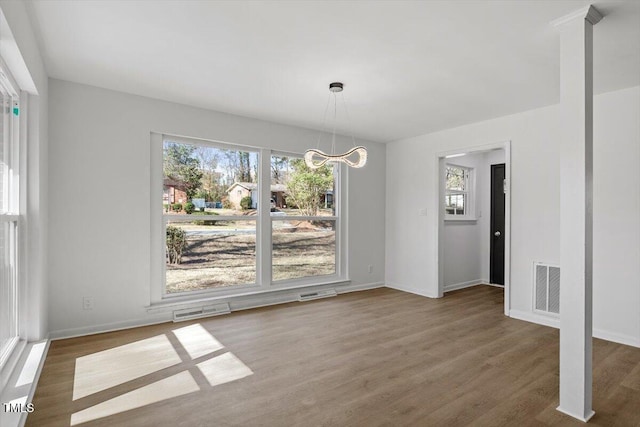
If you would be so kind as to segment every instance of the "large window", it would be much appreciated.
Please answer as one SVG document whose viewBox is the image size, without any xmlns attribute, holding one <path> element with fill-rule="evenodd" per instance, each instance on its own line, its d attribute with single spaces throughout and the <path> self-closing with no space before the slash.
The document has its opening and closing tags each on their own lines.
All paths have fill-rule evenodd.
<svg viewBox="0 0 640 427">
<path fill-rule="evenodd" d="M 340 264 L 339 168 L 331 166 L 310 170 L 299 155 L 204 141 L 165 136 L 151 143 L 155 170 L 162 167 L 162 172 L 153 175 L 162 181 L 162 205 L 156 197 L 154 212 L 161 212 L 161 228 L 155 231 L 162 234 L 162 271 L 159 278 L 163 287 L 153 300 L 208 292 L 221 293 L 238 293 L 282 287 L 322 283 L 343 278 Z M 159 183 L 154 182 L 155 194 L 160 198 Z M 161 144 L 162 155 L 153 155 Z"/>
<path fill-rule="evenodd" d="M 0 67 L 0 205 L 0 368 L 4 365 L 16 344 L 19 336 L 19 282 L 18 259 L 18 238 L 20 230 L 18 164 L 19 144 L 18 133 L 19 101 L 15 86 L 7 72 Z"/>
</svg>

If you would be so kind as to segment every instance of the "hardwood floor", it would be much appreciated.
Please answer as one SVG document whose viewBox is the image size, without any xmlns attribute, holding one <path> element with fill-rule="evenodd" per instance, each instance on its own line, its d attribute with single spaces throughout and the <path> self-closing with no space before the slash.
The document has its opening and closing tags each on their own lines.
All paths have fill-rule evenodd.
<svg viewBox="0 0 640 427">
<path fill-rule="evenodd" d="M 27 426 L 103 425 L 108 426 L 577 426 L 584 424 L 554 410 L 558 403 L 558 330 L 504 317 L 502 289 L 480 286 L 447 294 L 443 299 L 430 299 L 384 288 L 304 303 L 295 303 L 240 312 L 186 323 L 171 323 L 52 342 L 34 399 L 35 411 L 27 417 Z M 595 339 L 594 346 L 594 415 L 589 426 L 640 426 L 640 349 Z"/>
</svg>

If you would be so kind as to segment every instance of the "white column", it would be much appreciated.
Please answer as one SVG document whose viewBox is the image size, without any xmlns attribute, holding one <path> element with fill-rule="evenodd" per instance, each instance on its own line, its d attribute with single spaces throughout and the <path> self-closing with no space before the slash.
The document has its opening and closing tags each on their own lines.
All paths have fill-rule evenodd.
<svg viewBox="0 0 640 427">
<path fill-rule="evenodd" d="M 595 414 L 592 408 L 592 203 L 593 155 L 593 68 L 592 27 L 603 17 L 596 9 L 590 6 L 552 22 L 561 32 L 561 80 L 561 125 L 562 131 L 560 168 L 561 172 L 561 221 L 560 242 L 561 276 L 560 309 L 560 400 L 558 410 L 573 417 L 586 422 Z"/>
</svg>

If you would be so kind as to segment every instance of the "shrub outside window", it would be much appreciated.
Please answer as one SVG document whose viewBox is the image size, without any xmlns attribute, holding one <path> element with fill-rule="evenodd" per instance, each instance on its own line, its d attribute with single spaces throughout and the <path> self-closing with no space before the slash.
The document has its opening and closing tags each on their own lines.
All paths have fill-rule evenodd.
<svg viewBox="0 0 640 427">
<path fill-rule="evenodd" d="M 256 230 L 257 216 L 253 215 L 257 196 L 257 182 L 258 152 L 241 149 L 230 149 L 198 143 L 189 144 L 166 139 L 163 143 L 163 223 L 165 232 L 165 287 L 163 292 L 167 295 L 256 284 Z"/>
</svg>

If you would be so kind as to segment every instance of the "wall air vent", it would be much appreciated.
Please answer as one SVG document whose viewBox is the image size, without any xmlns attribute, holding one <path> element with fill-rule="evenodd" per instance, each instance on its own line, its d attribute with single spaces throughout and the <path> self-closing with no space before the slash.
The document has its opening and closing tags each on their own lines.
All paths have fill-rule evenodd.
<svg viewBox="0 0 640 427">
<path fill-rule="evenodd" d="M 173 313 L 173 321 L 175 322 L 212 316 L 227 314 L 231 312 L 230 307 L 228 303 L 224 303 L 220 304 L 198 307 L 188 308 L 189 309 L 175 310 Z"/>
<path fill-rule="evenodd" d="M 298 301 L 306 301 L 336 296 L 337 292 L 333 288 L 324 290 L 309 292 L 299 294 Z"/>
<path fill-rule="evenodd" d="M 536 311 L 558 315 L 560 308 L 559 302 L 560 294 L 560 267 L 542 263 L 534 263 L 534 310 Z"/>
</svg>

